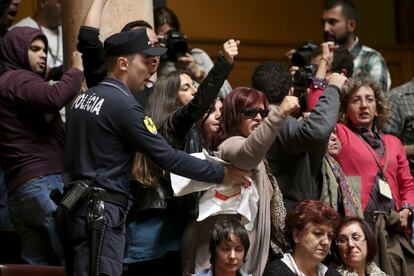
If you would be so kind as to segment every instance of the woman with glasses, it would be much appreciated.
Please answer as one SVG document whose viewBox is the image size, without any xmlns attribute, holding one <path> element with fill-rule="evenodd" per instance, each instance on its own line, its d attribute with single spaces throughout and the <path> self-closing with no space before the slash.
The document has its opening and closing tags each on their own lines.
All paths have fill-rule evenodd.
<svg viewBox="0 0 414 276">
<path fill-rule="evenodd" d="M 217 151 L 215 155 L 239 168 L 252 171 L 252 183 L 257 190 L 258 195 L 257 214 L 249 235 L 251 244 L 244 268 L 246 272 L 255 275 L 262 275 L 267 260 L 271 242 L 271 231 L 272 233 L 272 246 L 277 247 L 280 252 L 285 249 L 285 241 L 283 237 L 285 211 L 282 196 L 275 179 L 264 161 L 267 151 L 275 139 L 279 129 L 287 116 L 299 107 L 298 98 L 291 96 L 287 96 L 278 107 L 268 110 L 268 102 L 264 94 L 251 88 L 243 87 L 237 87 L 224 100 L 219 133 L 215 143 Z M 211 216 L 200 222 L 194 221 L 188 225 L 184 235 L 182 249 L 184 275 L 199 272 L 209 267 L 208 234 L 215 222 L 222 216 L 230 216 L 241 219 L 239 214 L 233 215 L 219 215 Z"/>
<path fill-rule="evenodd" d="M 336 249 L 338 252 L 342 265 L 337 268 L 341 275 L 346 276 L 387 276 L 373 261 L 377 251 L 377 246 L 374 233 L 366 222 L 360 218 L 356 217 L 348 217 L 340 225 L 336 242 Z"/>
<path fill-rule="evenodd" d="M 291 253 L 285 253 L 282 259 L 277 259 L 268 265 L 263 275 L 266 276 L 328 276 L 339 275 L 335 269 L 329 266 L 325 266 L 322 262 L 330 252 L 330 248 L 339 224 L 339 214 L 332 208 L 319 201 L 307 199 L 296 204 L 286 217 L 285 232 L 290 242 L 291 248 L 293 249 Z"/>
</svg>

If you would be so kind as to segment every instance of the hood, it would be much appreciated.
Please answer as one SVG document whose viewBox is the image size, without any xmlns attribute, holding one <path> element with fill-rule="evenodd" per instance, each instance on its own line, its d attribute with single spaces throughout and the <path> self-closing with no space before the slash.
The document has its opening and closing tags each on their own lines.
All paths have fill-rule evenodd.
<svg viewBox="0 0 414 276">
<path fill-rule="evenodd" d="M 0 50 L 0 60 L 3 64 L 2 72 L 10 70 L 15 70 L 22 69 L 32 71 L 29 60 L 28 55 L 29 46 L 35 38 L 41 38 L 44 42 L 47 49 L 48 46 L 47 39 L 45 35 L 39 30 L 34 28 L 28 27 L 15 27 L 4 35 Z"/>
</svg>

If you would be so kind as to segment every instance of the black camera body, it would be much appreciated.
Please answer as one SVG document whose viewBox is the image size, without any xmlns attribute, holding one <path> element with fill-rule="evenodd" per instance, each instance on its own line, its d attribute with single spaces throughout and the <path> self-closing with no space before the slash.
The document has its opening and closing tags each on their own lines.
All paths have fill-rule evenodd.
<svg viewBox="0 0 414 276">
<path fill-rule="evenodd" d="M 297 89 L 306 89 L 310 86 L 311 82 L 311 79 L 315 76 L 317 68 L 317 66 L 313 64 L 309 64 L 298 69 L 293 76 L 293 86 Z"/>
<path fill-rule="evenodd" d="M 293 83 L 296 89 L 306 89 L 310 86 L 312 77 L 315 75 L 318 66 L 310 64 L 312 58 L 315 54 L 315 52 L 319 46 L 311 42 L 307 42 L 295 50 L 295 52 L 292 56 L 291 62 L 293 66 L 300 67 L 295 73 L 293 77 Z"/>
<path fill-rule="evenodd" d="M 162 42 L 166 45 L 167 51 L 165 55 L 163 57 L 164 60 L 175 61 L 179 58 L 185 56 L 188 52 L 189 50 L 187 40 L 187 36 L 184 34 L 176 30 L 171 30 L 166 33 Z"/>
<path fill-rule="evenodd" d="M 308 43 L 304 44 L 295 50 L 295 52 L 292 56 L 292 65 L 300 67 L 303 67 L 310 64 L 311 59 L 314 52 L 318 47 L 318 45 L 317 45 L 312 42 L 306 42 Z"/>
</svg>

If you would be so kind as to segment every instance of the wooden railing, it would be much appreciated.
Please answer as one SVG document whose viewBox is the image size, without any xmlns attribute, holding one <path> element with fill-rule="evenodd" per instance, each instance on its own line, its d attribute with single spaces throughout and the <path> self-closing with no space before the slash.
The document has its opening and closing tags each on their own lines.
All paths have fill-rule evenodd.
<svg viewBox="0 0 414 276">
<path fill-rule="evenodd" d="M 239 54 L 236 65 L 229 78 L 230 83 L 233 87 L 240 86 L 251 86 L 251 75 L 256 66 L 260 63 L 267 60 L 275 60 L 288 62 L 284 54 L 290 49 L 296 48 L 301 43 L 279 43 L 272 41 L 242 41 L 239 50 Z M 414 45 L 399 45 L 397 46 L 378 47 L 370 46 L 380 52 L 384 56 L 391 75 L 392 83 L 392 87 L 400 85 L 410 80 L 414 77 Z M 189 46 L 193 48 L 200 48 L 204 50 L 214 59 L 217 55 L 218 50 L 222 42 L 218 40 L 189 40 Z"/>
</svg>

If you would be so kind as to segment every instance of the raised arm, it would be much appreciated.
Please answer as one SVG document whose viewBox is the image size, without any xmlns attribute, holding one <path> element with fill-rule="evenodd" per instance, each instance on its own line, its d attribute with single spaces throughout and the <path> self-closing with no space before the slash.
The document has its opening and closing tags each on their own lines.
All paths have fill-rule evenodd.
<svg viewBox="0 0 414 276">
<path fill-rule="evenodd" d="M 268 150 L 278 134 L 280 128 L 287 116 L 293 111 L 299 108 L 299 101 L 297 97 L 291 96 L 286 96 L 283 100 L 279 107 L 271 110 L 268 115 L 263 121 L 259 127 L 255 130 L 246 138 L 239 136 L 235 136 L 231 137 L 222 143 L 219 147 L 218 156 L 239 168 L 247 170 L 254 168 L 264 159 Z"/>
<path fill-rule="evenodd" d="M 307 101 L 307 111 L 311 111 L 318 102 L 320 97 L 323 93 L 324 89 L 322 85 L 326 80 L 327 71 L 332 63 L 333 61 L 333 50 L 338 47 L 334 45 L 334 42 L 325 42 L 321 44 L 321 56 L 319 64 L 314 78 L 312 78 L 312 83 L 310 89 L 309 95 Z"/>
<path fill-rule="evenodd" d="M 83 67 L 80 53 L 75 51 L 72 55 L 71 67 L 62 77 L 60 81 L 55 83 L 52 85 L 40 78 L 34 74 L 27 74 L 23 75 L 16 80 L 13 73 L 19 71 L 10 71 L 11 73 L 9 77 L 11 82 L 15 85 L 14 91 L 16 91 L 14 97 L 18 98 L 21 102 L 26 104 L 32 108 L 37 110 L 41 110 L 45 112 L 51 112 L 59 110 L 66 105 L 80 92 L 83 79 Z"/>
<path fill-rule="evenodd" d="M 308 118 L 305 119 L 300 122 L 293 118 L 289 118 L 290 122 L 284 125 L 284 129 L 280 133 L 276 142 L 281 144 L 285 149 L 293 154 L 299 154 L 312 149 L 320 147 L 326 143 L 337 121 L 339 106 L 339 96 L 341 89 L 347 78 L 337 73 L 333 73 L 328 78 L 328 85 L 320 99 Z"/>
<path fill-rule="evenodd" d="M 84 20 L 83 25 L 84 26 L 92 27 L 98 29 L 100 29 L 101 25 L 102 13 L 107 0 L 93 0 Z"/>
<path fill-rule="evenodd" d="M 81 26 L 78 37 L 78 51 L 81 51 L 85 70 L 84 72 L 86 80 L 87 86 L 90 87 L 97 85 L 103 78 L 106 75 L 104 56 L 102 43 L 99 39 L 99 31 L 101 24 L 102 13 L 107 0 L 93 0 L 91 5 L 88 11 L 82 26 Z"/>
<path fill-rule="evenodd" d="M 238 54 L 238 46 L 241 42 L 231 39 L 223 43 L 222 51 L 222 55 L 219 55 L 218 59 L 213 68 L 199 86 L 198 91 L 192 100 L 186 105 L 176 110 L 172 115 L 168 122 L 170 125 L 170 129 L 173 129 L 178 139 L 183 139 L 194 123 L 201 119 L 208 110 L 216 98 L 220 91 L 221 86 L 230 73 L 234 63 L 234 59 Z"/>
</svg>

